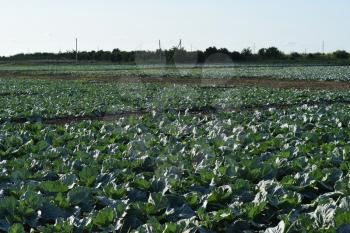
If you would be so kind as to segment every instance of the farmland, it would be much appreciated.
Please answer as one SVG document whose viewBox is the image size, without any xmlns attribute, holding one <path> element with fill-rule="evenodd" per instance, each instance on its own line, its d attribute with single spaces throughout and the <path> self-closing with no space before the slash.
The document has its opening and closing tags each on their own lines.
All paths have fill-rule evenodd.
<svg viewBox="0 0 350 233">
<path fill-rule="evenodd" d="M 246 78 L 267 78 L 293 80 L 326 80 L 349 81 L 350 77 L 350 66 L 309 66 L 297 65 L 293 66 L 289 65 L 271 65 L 267 66 L 261 65 L 242 65 L 238 64 L 234 65 L 215 65 L 211 64 L 203 65 L 186 65 L 180 64 L 159 66 L 155 65 L 81 65 L 77 66 L 73 65 L 16 65 L 0 64 L 0 73 L 10 75 L 22 75 L 53 77 L 84 77 L 88 78 L 105 77 L 168 77 L 211 78 L 220 79 L 241 77 Z"/>
<path fill-rule="evenodd" d="M 98 65 L 5 65 L 0 65 L 0 230 L 17 232 L 33 230 L 43 232 L 236 232 L 348 232 L 350 219 L 350 94 L 349 89 L 350 67 L 330 66 L 183 66 L 173 67 Z M 261 80 L 269 80 L 268 85 L 258 85 Z M 256 80 L 250 84 L 243 80 Z"/>
</svg>

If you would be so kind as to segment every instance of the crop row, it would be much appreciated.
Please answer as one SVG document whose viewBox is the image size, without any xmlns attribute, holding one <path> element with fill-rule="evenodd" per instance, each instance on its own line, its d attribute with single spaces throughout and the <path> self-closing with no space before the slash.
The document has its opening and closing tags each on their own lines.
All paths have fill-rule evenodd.
<svg viewBox="0 0 350 233">
<path fill-rule="evenodd" d="M 79 66 L 65 65 L 50 66 L 40 65 L 2 65 L 0 68 L 0 73 L 23 75 L 36 75 L 68 77 L 181 77 L 204 78 L 234 78 L 238 77 L 251 78 L 265 78 L 267 77 L 276 79 L 317 80 L 341 80 L 345 81 L 350 79 L 350 67 L 346 66 L 224 66 L 220 67 L 204 66 L 198 66 L 190 67 L 181 65 L 175 66 L 154 67 L 136 66 L 101 65 L 81 65 Z"/>
<path fill-rule="evenodd" d="M 144 111 L 148 112 L 176 111 L 188 109 L 214 109 L 218 112 L 228 109 L 239 109 L 244 106 L 262 106 L 290 104 L 314 104 L 327 102 L 346 102 L 350 101 L 349 93 L 345 91 L 329 91 L 287 90 L 264 88 L 203 88 L 199 86 L 171 85 L 143 84 L 97 83 L 89 83 L 81 81 L 36 80 L 14 79 L 0 79 L 0 117 L 2 121 L 15 118 L 27 118 L 33 119 L 62 117 L 93 116 L 103 116 L 107 114 L 117 114 L 129 111 Z"/>
<path fill-rule="evenodd" d="M 344 226 L 350 216 L 349 184 L 350 154 L 349 140 L 350 136 L 350 108 L 336 105 L 325 107 L 310 107 L 306 106 L 280 111 L 273 109 L 264 111 L 218 114 L 214 116 L 195 116 L 171 113 L 126 118 L 111 122 L 84 122 L 62 126 L 45 126 L 39 123 L 13 124 L 4 123 L 0 127 L 0 164 L 1 176 L 0 229 L 19 228 L 27 231 L 31 228 L 45 232 L 97 231 L 144 232 L 168 232 L 198 231 L 203 232 L 241 232 L 245 230 L 273 232 L 311 232 L 332 232 Z"/>
</svg>

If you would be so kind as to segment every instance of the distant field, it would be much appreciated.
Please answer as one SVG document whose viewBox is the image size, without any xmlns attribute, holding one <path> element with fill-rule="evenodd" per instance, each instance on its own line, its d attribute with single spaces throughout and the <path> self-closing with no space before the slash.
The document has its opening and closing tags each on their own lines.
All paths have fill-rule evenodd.
<svg viewBox="0 0 350 233">
<path fill-rule="evenodd" d="M 72 77 L 161 77 L 170 77 L 207 78 L 265 78 L 295 80 L 331 80 L 346 81 L 350 80 L 350 66 L 289 66 L 277 65 L 273 66 L 253 65 L 212 65 L 200 66 L 196 65 L 160 66 L 102 65 L 12 65 L 6 65 L 0 65 L 0 75 L 22 75 Z"/>
<path fill-rule="evenodd" d="M 251 66 L 227 67 L 223 66 L 193 67 L 144 67 L 108 65 L 50 66 L 0 65 L 0 230 L 7 231 L 23 225 L 25 231 L 56 232 L 219 232 L 335 232 L 350 221 L 350 96 L 348 80 L 350 76 L 350 67 L 311 67 Z M 239 82 L 214 82 L 222 79 L 235 79 Z M 249 79 L 255 82 L 245 82 L 240 79 Z"/>
</svg>

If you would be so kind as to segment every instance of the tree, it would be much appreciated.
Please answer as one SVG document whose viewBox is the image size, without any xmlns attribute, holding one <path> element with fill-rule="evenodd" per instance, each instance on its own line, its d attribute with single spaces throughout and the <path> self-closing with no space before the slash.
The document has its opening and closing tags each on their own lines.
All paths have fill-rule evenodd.
<svg viewBox="0 0 350 233">
<path fill-rule="evenodd" d="M 206 57 L 207 58 L 214 54 L 218 53 L 218 49 L 215 47 L 210 47 L 206 49 L 204 53 Z"/>
<path fill-rule="evenodd" d="M 229 55 L 230 53 L 227 48 L 222 48 L 218 50 L 218 52 L 224 54 Z"/>
<path fill-rule="evenodd" d="M 230 55 L 232 60 L 234 61 L 238 61 L 242 60 L 242 56 L 239 52 L 235 51 L 230 54 L 232 55 Z"/>
<path fill-rule="evenodd" d="M 258 52 L 258 55 L 262 57 L 265 57 L 266 55 L 266 49 L 265 48 L 261 48 Z"/>
<path fill-rule="evenodd" d="M 296 52 L 292 52 L 290 55 L 291 59 L 296 59 L 302 57 L 302 55 Z"/>
<path fill-rule="evenodd" d="M 260 56 L 266 58 L 280 58 L 284 55 L 283 54 L 278 48 L 274 47 L 271 47 L 266 49 L 264 48 L 260 49 L 258 53 L 259 55 Z"/>
<path fill-rule="evenodd" d="M 341 50 L 339 50 L 333 53 L 333 54 L 336 58 L 341 59 L 348 59 L 349 57 L 349 53 L 345 52 L 347 51 Z"/>
<path fill-rule="evenodd" d="M 122 57 L 121 52 L 119 49 L 114 49 L 112 52 L 111 58 L 112 62 L 120 62 L 122 61 Z"/>
<path fill-rule="evenodd" d="M 248 47 L 248 48 L 243 49 L 241 53 L 242 56 L 245 57 L 251 57 L 253 55 L 252 52 L 251 48 Z"/>
</svg>

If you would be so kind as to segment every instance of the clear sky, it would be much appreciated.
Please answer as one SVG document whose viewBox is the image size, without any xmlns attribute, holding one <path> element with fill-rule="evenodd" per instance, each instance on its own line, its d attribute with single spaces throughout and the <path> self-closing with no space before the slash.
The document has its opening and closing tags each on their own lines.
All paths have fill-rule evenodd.
<svg viewBox="0 0 350 233">
<path fill-rule="evenodd" d="M 133 50 L 137 49 L 154 50 L 158 45 L 158 39 L 161 39 L 163 48 L 169 48 L 177 44 L 180 37 L 186 49 L 203 49 L 209 46 L 213 45 L 239 51 L 246 47 L 253 47 L 254 42 L 257 49 L 274 45 L 286 52 L 295 51 L 304 51 L 313 52 L 322 50 L 322 41 L 325 41 L 326 51 L 332 51 L 338 49 L 350 50 L 350 30 L 349 26 L 350 18 L 350 0 L 205 0 L 0 0 L 0 20 L 1 24 L 0 45 L 0 55 L 8 55 L 22 52 L 26 53 L 47 51 L 52 52 L 73 50 L 75 37 L 79 37 L 79 46 L 81 50 L 91 50 L 119 48 L 125 50 Z"/>
</svg>

